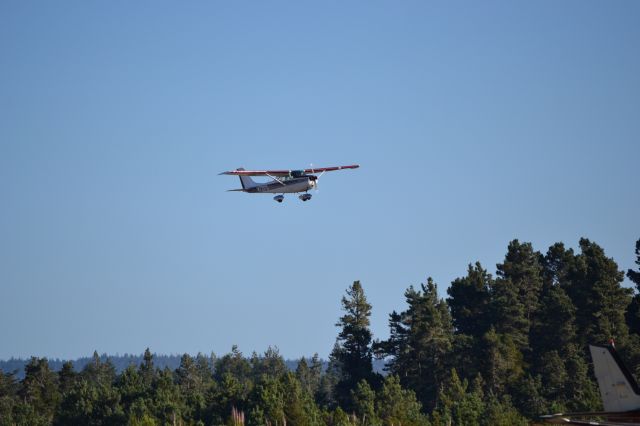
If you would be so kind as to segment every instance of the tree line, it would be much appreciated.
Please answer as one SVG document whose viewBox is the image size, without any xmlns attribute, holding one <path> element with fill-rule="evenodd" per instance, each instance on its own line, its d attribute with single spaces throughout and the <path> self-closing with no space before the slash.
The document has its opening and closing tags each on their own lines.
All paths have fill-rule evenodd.
<svg viewBox="0 0 640 426">
<path fill-rule="evenodd" d="M 406 304 L 403 311 L 389 313 L 389 338 L 382 340 L 373 338 L 369 323 L 372 307 L 359 280 L 348 287 L 341 301 L 343 314 L 336 322 L 339 332 L 326 368 L 317 355 L 300 361 L 293 372 L 275 348 L 246 357 L 235 346 L 225 356 L 183 355 L 177 368 L 158 368 L 148 348 L 141 362 L 117 373 L 114 365 L 96 354 L 79 372 L 67 361 L 58 372 L 53 370 L 46 358 L 31 358 L 24 369 L 24 378 L 18 379 L 15 372 L 0 373 L 0 425 L 326 425 L 331 426 L 452 425 L 504 425 L 527 424 L 543 413 L 601 410 L 601 404 L 587 350 L 588 344 L 602 344 L 612 341 L 636 375 L 640 366 L 640 239 L 635 248 L 637 270 L 627 270 L 626 275 L 636 286 L 635 290 L 622 286 L 625 274 L 597 243 L 581 238 L 578 252 L 557 242 L 544 253 L 535 250 L 529 242 L 510 241 L 504 260 L 497 265 L 495 277 L 479 263 L 469 265 L 466 274 L 452 281 L 443 299 L 431 277 L 418 287 L 410 286 L 404 293 Z M 374 372 L 373 359 L 386 360 L 386 375 Z"/>
</svg>

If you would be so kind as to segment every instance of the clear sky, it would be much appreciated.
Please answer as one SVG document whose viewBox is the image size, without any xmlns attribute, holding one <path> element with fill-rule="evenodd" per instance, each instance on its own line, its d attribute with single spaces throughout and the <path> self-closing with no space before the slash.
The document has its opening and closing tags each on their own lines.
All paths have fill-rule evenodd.
<svg viewBox="0 0 640 426">
<path fill-rule="evenodd" d="M 640 236 L 640 1 L 434 2 L 349 1 L 161 2 L 102 1 L 28 2 L 0 1 L 0 358 L 19 356 L 78 357 L 98 352 L 139 354 L 148 346 L 157 353 L 227 352 L 236 343 L 245 354 L 276 345 L 285 357 L 329 353 L 336 338 L 341 296 L 353 280 L 361 280 L 372 307 L 373 337 L 386 338 L 388 313 L 404 309 L 404 290 L 433 276 L 443 297 L 451 280 L 466 273 L 467 264 L 479 260 L 493 273 L 511 239 L 530 241 L 542 252 L 558 240 L 575 249 L 582 235 L 598 242 L 625 270 L 634 266 L 634 243 Z M 235 168 L 303 168 L 311 164 L 322 166 L 360 163 L 361 169 L 323 175 L 318 193 L 307 204 L 290 195 L 279 205 L 268 196 L 224 192 L 240 186 L 237 178 L 217 174 Z"/>
</svg>

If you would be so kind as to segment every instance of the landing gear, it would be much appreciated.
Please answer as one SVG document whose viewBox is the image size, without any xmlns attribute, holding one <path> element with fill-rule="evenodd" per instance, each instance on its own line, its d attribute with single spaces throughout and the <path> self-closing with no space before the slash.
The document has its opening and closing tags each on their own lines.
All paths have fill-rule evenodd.
<svg viewBox="0 0 640 426">
<path fill-rule="evenodd" d="M 273 198 L 276 202 L 281 203 L 283 202 L 284 198 L 284 196 L 282 195 L 276 195 L 278 196 L 274 196 Z"/>
<path fill-rule="evenodd" d="M 301 201 L 305 202 L 311 199 L 313 195 L 306 193 L 299 196 L 300 200 L 303 200 Z"/>
</svg>

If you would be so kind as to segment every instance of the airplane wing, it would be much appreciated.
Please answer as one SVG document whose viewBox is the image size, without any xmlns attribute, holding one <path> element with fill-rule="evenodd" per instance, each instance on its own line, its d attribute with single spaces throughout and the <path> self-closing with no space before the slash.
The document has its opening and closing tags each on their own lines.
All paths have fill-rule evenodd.
<svg viewBox="0 0 640 426">
<path fill-rule="evenodd" d="M 348 165 L 346 166 L 339 166 L 319 168 L 313 168 L 301 170 L 240 170 L 226 171 L 219 174 L 222 175 L 251 176 L 287 177 L 292 176 L 296 172 L 302 172 L 305 174 L 312 174 L 347 169 L 354 169 L 359 167 L 359 165 Z"/>
<path fill-rule="evenodd" d="M 340 166 L 321 168 L 315 168 L 305 169 L 304 172 L 313 174 L 317 173 L 321 173 L 346 169 L 354 169 L 359 168 L 359 165 L 348 165 L 346 166 Z"/>
</svg>

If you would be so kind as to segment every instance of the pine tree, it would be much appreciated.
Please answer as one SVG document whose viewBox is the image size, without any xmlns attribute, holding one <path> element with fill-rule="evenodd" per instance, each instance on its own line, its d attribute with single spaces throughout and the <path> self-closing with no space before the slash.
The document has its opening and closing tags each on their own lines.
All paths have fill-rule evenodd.
<svg viewBox="0 0 640 426">
<path fill-rule="evenodd" d="M 387 366 L 391 373 L 399 376 L 403 386 L 414 391 L 423 405 L 429 410 L 435 406 L 438 393 L 438 385 L 447 376 L 453 343 L 453 326 L 447 305 L 443 300 L 438 298 L 437 288 L 432 279 L 428 278 L 426 285 L 421 285 L 421 291 L 416 291 L 412 286 L 404 293 L 409 308 L 400 314 L 395 313 L 390 316 L 391 340 L 376 343 L 376 351 L 381 356 L 392 357 Z"/>
<path fill-rule="evenodd" d="M 376 408 L 377 416 L 381 419 L 384 426 L 400 425 L 407 426 L 421 426 L 427 424 L 427 420 L 421 412 L 421 404 L 417 401 L 414 391 L 403 389 L 397 376 L 393 375 L 389 375 L 385 379 L 381 390 L 377 399 Z"/>
<path fill-rule="evenodd" d="M 115 380 L 116 376 L 115 368 L 111 361 L 107 358 L 104 362 L 101 357 L 95 350 L 91 361 L 86 365 L 81 373 L 81 377 L 83 378 L 93 385 L 98 386 L 110 387 Z"/>
<path fill-rule="evenodd" d="M 452 320 L 457 334 L 464 334 L 469 335 L 475 338 L 480 338 L 488 329 L 490 325 L 489 320 L 489 314 L 491 297 L 490 290 L 492 286 L 492 276 L 478 262 L 473 266 L 469 264 L 466 277 L 455 279 L 447 291 L 449 297 L 447 301 L 451 311 Z"/>
<path fill-rule="evenodd" d="M 50 424 L 61 398 L 58 390 L 57 375 L 50 370 L 47 358 L 40 358 L 32 357 L 30 361 L 25 367 L 25 376 L 21 383 L 19 394 L 20 398 L 29 410 L 33 410 L 23 420 L 30 424 Z"/>
<path fill-rule="evenodd" d="M 278 348 L 269 346 L 262 356 L 258 356 L 255 352 L 252 355 L 250 362 L 252 370 L 252 374 L 254 378 L 258 378 L 263 375 L 269 375 L 274 377 L 278 377 L 285 374 L 287 370 L 284 360 L 280 354 Z"/>
<path fill-rule="evenodd" d="M 179 387 L 180 391 L 184 398 L 188 409 L 184 416 L 189 419 L 199 419 L 203 417 L 206 406 L 205 394 L 207 389 L 206 377 L 203 377 L 196 361 L 188 354 L 184 354 L 181 359 L 180 365 L 175 372 L 175 380 Z"/>
<path fill-rule="evenodd" d="M 225 374 L 229 374 L 241 382 L 245 382 L 250 378 L 251 372 L 251 365 L 243 356 L 242 352 L 238 349 L 237 345 L 233 345 L 232 348 L 231 353 L 226 354 L 216 361 L 214 371 L 214 377 L 216 381 L 221 382 Z"/>
<path fill-rule="evenodd" d="M 558 351 L 564 354 L 568 346 L 576 343 L 576 310 L 571 300 L 562 287 L 555 285 L 545 289 L 541 298 L 541 305 L 536 323 L 532 330 L 531 345 L 535 354 L 534 361 L 534 367 L 536 365 L 535 358 L 550 351 Z"/>
<path fill-rule="evenodd" d="M 65 394 L 70 391 L 77 379 L 79 375 L 75 372 L 72 361 L 66 361 L 63 365 L 61 369 L 58 373 L 59 390 L 61 394 Z"/>
<path fill-rule="evenodd" d="M 630 269 L 627 272 L 627 274 L 628 278 L 633 282 L 640 288 L 640 268 L 638 271 L 634 271 Z M 638 267 L 640 267 L 640 240 L 639 238 L 636 242 L 635 247 L 636 260 L 635 262 Z"/>
<path fill-rule="evenodd" d="M 150 351 L 148 347 L 147 347 L 144 353 L 143 357 L 143 361 L 140 366 L 139 371 L 143 379 L 144 383 L 146 387 L 150 387 L 152 383 L 155 378 L 156 373 L 153 360 L 153 356 Z"/>
<path fill-rule="evenodd" d="M 158 371 L 156 379 L 154 382 L 152 395 L 153 413 L 159 424 L 166 425 L 178 424 L 178 420 L 182 419 L 182 414 L 188 412 L 186 405 L 184 396 L 180 391 L 180 387 L 176 384 L 174 378 L 176 373 L 167 368 Z M 208 419 L 211 423 L 218 424 L 222 423 L 221 419 L 210 413 Z"/>
<path fill-rule="evenodd" d="M 626 320 L 629 327 L 629 332 L 636 334 L 640 334 L 640 268 L 637 272 L 628 268 L 627 276 L 636 286 L 635 293 L 630 304 L 629 305 L 626 316 Z M 635 263 L 640 267 L 640 239 L 636 241 L 635 249 L 636 259 Z"/>
<path fill-rule="evenodd" d="M 476 376 L 479 371 L 477 360 L 481 353 L 480 349 L 482 338 L 491 325 L 492 303 L 491 289 L 495 286 L 492 276 L 478 263 L 472 266 L 470 263 L 465 277 L 455 279 L 447 291 L 449 295 L 447 303 L 450 308 L 453 324 L 455 328 L 455 334 L 453 342 L 453 353 L 457 370 L 461 377 L 470 379 Z"/>
<path fill-rule="evenodd" d="M 481 355 L 478 360 L 480 366 L 482 377 L 486 378 L 487 387 L 493 394 L 498 395 L 508 394 L 510 390 L 524 374 L 524 367 L 523 356 L 517 345 L 514 341 L 511 335 L 498 333 L 492 328 L 484 335 L 482 346 Z"/>
<path fill-rule="evenodd" d="M 627 343 L 628 329 L 625 320 L 625 312 L 630 301 L 631 290 L 621 286 L 624 276 L 613 259 L 607 258 L 602 248 L 595 243 L 583 238 L 580 242 L 581 253 L 576 257 L 576 263 L 567 292 L 571 298 L 576 308 L 576 319 L 578 338 L 581 347 L 586 348 L 589 343 L 604 343 L 613 338 L 619 346 L 623 346 Z"/>
<path fill-rule="evenodd" d="M 519 351 L 523 353 L 529 351 L 529 333 L 530 321 L 526 318 L 525 307 L 519 295 L 518 287 L 509 279 L 498 278 L 494 282 L 491 292 L 491 323 L 496 333 L 507 336 Z"/>
<path fill-rule="evenodd" d="M 452 369 L 448 379 L 444 383 L 439 395 L 439 404 L 436 411 L 433 414 L 433 424 L 452 424 L 464 426 L 479 426 L 483 415 L 484 404 L 482 400 L 483 394 L 480 376 L 474 382 L 473 389 L 469 390 L 468 381 L 460 379 L 455 369 Z"/>
<path fill-rule="evenodd" d="M 527 320 L 531 320 L 538 307 L 538 302 L 540 291 L 542 287 L 542 269 L 540 263 L 541 256 L 539 252 L 534 251 L 531 243 L 521 243 L 516 239 L 509 243 L 508 250 L 503 263 L 497 265 L 497 275 L 504 279 L 509 279 L 517 287 L 521 303 L 523 304 Z"/>
<path fill-rule="evenodd" d="M 576 346 L 568 348 L 566 352 L 565 359 L 565 367 L 568 379 L 565 383 L 562 399 L 565 403 L 567 410 L 576 412 L 583 411 L 597 411 L 602 409 L 600 394 L 589 372 L 589 366 L 580 350 Z"/>
<path fill-rule="evenodd" d="M 364 291 L 359 281 L 355 281 L 346 291 L 347 295 L 342 298 L 342 306 L 345 313 L 336 324 L 341 330 L 337 339 L 337 344 L 332 353 L 338 367 L 338 382 L 336 386 L 336 398 L 342 407 L 351 410 L 351 392 L 361 380 L 374 381 L 375 377 L 372 366 L 372 351 L 371 347 L 372 335 L 369 328 L 370 324 L 371 306 L 367 301 Z"/>
<path fill-rule="evenodd" d="M 548 250 L 545 256 L 541 260 L 543 271 L 543 286 L 548 287 L 558 285 L 565 288 L 569 283 L 571 271 L 575 266 L 575 256 L 572 248 L 566 249 L 563 243 L 559 242 L 552 245 Z"/>
<path fill-rule="evenodd" d="M 359 420 L 358 424 L 365 426 L 377 426 L 381 424 L 380 420 L 377 415 L 375 409 L 376 395 L 374 391 L 366 381 L 362 380 L 358 384 L 354 390 L 352 390 L 352 396 L 354 412 Z"/>
<path fill-rule="evenodd" d="M 534 251 L 531 243 L 521 243 L 516 239 L 509 243 L 504 262 L 497 265 L 497 274 L 500 279 L 496 283 L 497 289 L 508 290 L 502 294 L 502 302 L 513 303 L 508 300 L 516 297 L 518 306 L 514 309 L 510 309 L 503 303 L 498 305 L 506 315 L 498 319 L 504 321 L 503 325 L 496 321 L 495 326 L 498 331 L 513 334 L 514 341 L 525 355 L 529 356 L 529 331 L 539 306 L 539 298 L 543 281 L 542 277 L 541 256 L 539 252 Z M 498 291 L 496 297 L 500 296 Z M 506 329 L 502 330 L 505 325 Z"/>
<path fill-rule="evenodd" d="M 15 424 L 13 417 L 13 409 L 17 402 L 17 398 L 16 397 L 19 389 L 19 385 L 14 372 L 10 373 L 5 373 L 0 370 L 0 426 L 11 426 Z"/>
</svg>

